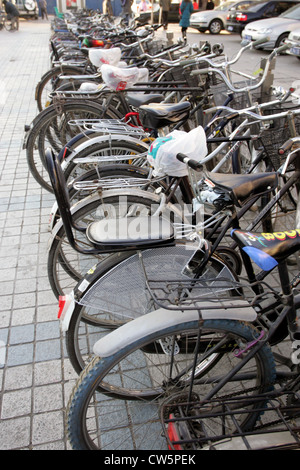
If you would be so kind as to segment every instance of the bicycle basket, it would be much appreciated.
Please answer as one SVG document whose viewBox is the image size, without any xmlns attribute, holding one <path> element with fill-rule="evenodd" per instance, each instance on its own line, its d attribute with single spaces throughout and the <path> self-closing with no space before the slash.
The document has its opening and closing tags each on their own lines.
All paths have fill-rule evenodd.
<svg viewBox="0 0 300 470">
<path fill-rule="evenodd" d="M 169 82 L 171 86 L 176 86 L 179 92 L 183 94 L 188 94 L 195 100 L 202 99 L 205 93 L 209 87 L 209 79 L 207 74 L 191 75 L 191 71 L 201 68 L 199 64 L 193 64 L 189 66 L 175 66 L 170 68 L 164 75 L 164 82 Z"/>
<path fill-rule="evenodd" d="M 271 118 L 268 122 L 268 127 L 261 131 L 259 140 L 255 142 L 258 147 L 261 143 L 266 152 L 269 162 L 276 171 L 281 167 L 285 160 L 286 156 L 281 156 L 278 154 L 278 150 L 283 143 L 291 137 L 295 137 L 293 129 L 293 124 L 295 125 L 296 135 L 300 133 L 300 115 L 291 116 L 291 120 L 289 123 L 289 117 L 283 117 L 274 119 L 272 116 L 278 113 L 299 108 L 291 103 L 284 103 L 266 110 L 265 114 L 271 116 Z M 292 169 L 292 164 L 289 168 Z"/>
</svg>

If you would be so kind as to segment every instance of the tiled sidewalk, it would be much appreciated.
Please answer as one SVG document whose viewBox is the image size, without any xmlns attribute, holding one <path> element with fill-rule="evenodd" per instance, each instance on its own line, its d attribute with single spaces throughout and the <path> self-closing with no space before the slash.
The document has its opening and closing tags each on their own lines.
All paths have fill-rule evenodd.
<svg viewBox="0 0 300 470">
<path fill-rule="evenodd" d="M 50 209 L 54 197 L 40 188 L 28 171 L 25 152 L 22 148 L 25 124 L 29 124 L 38 113 L 34 97 L 35 87 L 41 77 L 49 68 L 48 49 L 50 31 L 50 22 L 39 21 L 20 21 L 20 31 L 13 33 L 0 30 L 0 172 L 1 176 L 0 193 L 0 228 L 1 232 L 0 263 L 1 296 L 0 305 L 0 449 L 67 449 L 63 428 L 63 412 L 75 374 L 64 356 L 64 348 L 57 319 L 57 302 L 49 287 L 46 268 L 47 243 L 49 236 L 47 224 Z"/>
</svg>

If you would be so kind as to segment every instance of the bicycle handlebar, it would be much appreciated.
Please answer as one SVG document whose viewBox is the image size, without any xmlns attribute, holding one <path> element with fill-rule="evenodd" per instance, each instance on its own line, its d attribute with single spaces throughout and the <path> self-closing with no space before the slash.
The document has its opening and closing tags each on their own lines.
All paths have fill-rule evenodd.
<svg viewBox="0 0 300 470">
<path fill-rule="evenodd" d="M 206 62 L 211 66 L 215 68 L 225 68 L 237 62 L 241 56 L 246 50 L 251 49 L 257 45 L 267 42 L 270 38 L 266 37 L 250 43 L 242 47 L 238 52 L 234 58 L 228 61 L 224 61 L 219 63 L 215 63 L 210 60 L 209 57 L 205 57 L 201 58 L 198 59 L 198 62 Z M 187 65 L 189 64 L 185 64 L 183 65 Z"/>
<path fill-rule="evenodd" d="M 196 171 L 202 171 L 203 169 L 203 165 L 195 160 L 192 159 L 185 155 L 181 153 L 178 153 L 176 156 L 177 159 L 181 162 L 186 164 L 190 167 Z"/>
<path fill-rule="evenodd" d="M 254 112 L 251 110 L 258 109 L 270 108 L 274 105 L 279 104 L 286 101 L 284 96 L 282 100 L 278 99 L 273 101 L 254 105 L 250 107 L 239 110 L 234 109 L 227 106 L 218 106 L 206 109 L 204 112 L 205 114 L 214 113 L 220 110 L 228 111 L 230 113 L 227 117 L 228 120 L 234 115 L 238 114 L 240 116 L 244 115 L 249 116 L 256 120 L 261 121 L 268 121 L 271 119 L 275 119 L 289 115 L 287 114 L 292 114 L 296 115 L 300 114 L 300 107 L 292 110 L 283 111 L 275 114 L 269 115 L 261 115 Z M 290 96 L 291 92 L 287 92 L 288 96 Z"/>
<path fill-rule="evenodd" d="M 279 155 L 283 155 L 286 151 L 290 150 L 292 146 L 296 143 L 299 143 L 300 145 L 300 136 L 299 136 L 288 139 L 282 146 L 281 144 L 281 146 L 278 150 Z"/>
<path fill-rule="evenodd" d="M 277 48 L 268 56 L 264 71 L 261 80 L 257 83 L 253 85 L 246 86 L 242 88 L 235 88 L 228 78 L 219 68 L 224 66 L 224 64 L 215 64 L 211 61 L 204 58 L 199 61 L 207 61 L 211 65 L 212 66 L 204 69 L 192 70 L 191 75 L 214 73 L 219 74 L 227 86 L 232 92 L 236 93 L 250 91 L 256 89 L 260 87 L 264 81 L 268 73 L 271 61 L 275 56 L 286 50 L 290 46 L 284 45 L 278 48 Z M 262 39 L 249 44 L 240 50 L 235 59 L 231 61 L 227 62 L 226 67 L 236 62 L 238 58 L 245 49 L 262 43 L 266 42 L 267 38 L 264 38 L 264 40 Z"/>
</svg>

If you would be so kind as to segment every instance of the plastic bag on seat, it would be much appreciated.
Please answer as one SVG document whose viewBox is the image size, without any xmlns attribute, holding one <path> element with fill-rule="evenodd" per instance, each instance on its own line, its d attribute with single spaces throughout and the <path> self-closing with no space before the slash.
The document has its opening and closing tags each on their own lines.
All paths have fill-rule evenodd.
<svg viewBox="0 0 300 470">
<path fill-rule="evenodd" d="M 124 90 L 129 88 L 142 79 L 144 75 L 142 73 L 140 68 L 134 67 L 122 68 L 105 64 L 101 68 L 102 78 L 106 85 L 110 88 L 116 91 Z"/>
<path fill-rule="evenodd" d="M 156 174 L 174 176 L 180 177 L 188 174 L 187 165 L 177 160 L 176 155 L 179 153 L 183 153 L 189 157 L 199 162 L 207 155 L 206 135 L 202 126 L 198 126 L 198 127 L 187 132 L 176 130 L 173 131 L 166 136 L 157 138 L 151 145 L 148 154 L 147 158 L 152 167 L 153 167 Z"/>
<path fill-rule="evenodd" d="M 101 69 L 104 63 L 105 64 L 114 65 L 114 66 L 118 64 L 121 58 L 121 49 L 116 47 L 117 48 L 105 49 L 99 49 L 93 48 L 89 49 L 89 58 L 93 65 Z"/>
</svg>

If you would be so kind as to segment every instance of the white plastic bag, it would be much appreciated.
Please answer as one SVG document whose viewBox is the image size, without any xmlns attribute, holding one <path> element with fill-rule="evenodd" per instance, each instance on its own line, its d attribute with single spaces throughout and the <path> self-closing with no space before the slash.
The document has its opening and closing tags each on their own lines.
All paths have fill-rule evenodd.
<svg viewBox="0 0 300 470">
<path fill-rule="evenodd" d="M 103 64 L 107 64 L 112 65 L 114 66 L 118 64 L 121 58 L 121 49 L 116 47 L 117 48 L 105 49 L 101 49 L 93 48 L 89 49 L 89 58 L 93 65 L 100 69 L 102 68 Z"/>
<path fill-rule="evenodd" d="M 106 85 L 110 88 L 116 91 L 123 90 L 130 87 L 136 83 L 139 79 L 140 73 L 138 67 L 126 68 L 121 68 L 105 64 L 104 64 L 101 69 L 102 78 Z"/>
<path fill-rule="evenodd" d="M 200 126 L 188 132 L 174 130 L 165 137 L 158 138 L 151 144 L 147 158 L 149 162 L 154 169 L 156 174 L 161 174 L 180 177 L 188 175 L 187 165 L 177 160 L 176 156 L 178 153 L 182 153 L 191 158 L 199 162 L 207 155 L 207 151 L 206 136 L 203 127 Z"/>
</svg>

